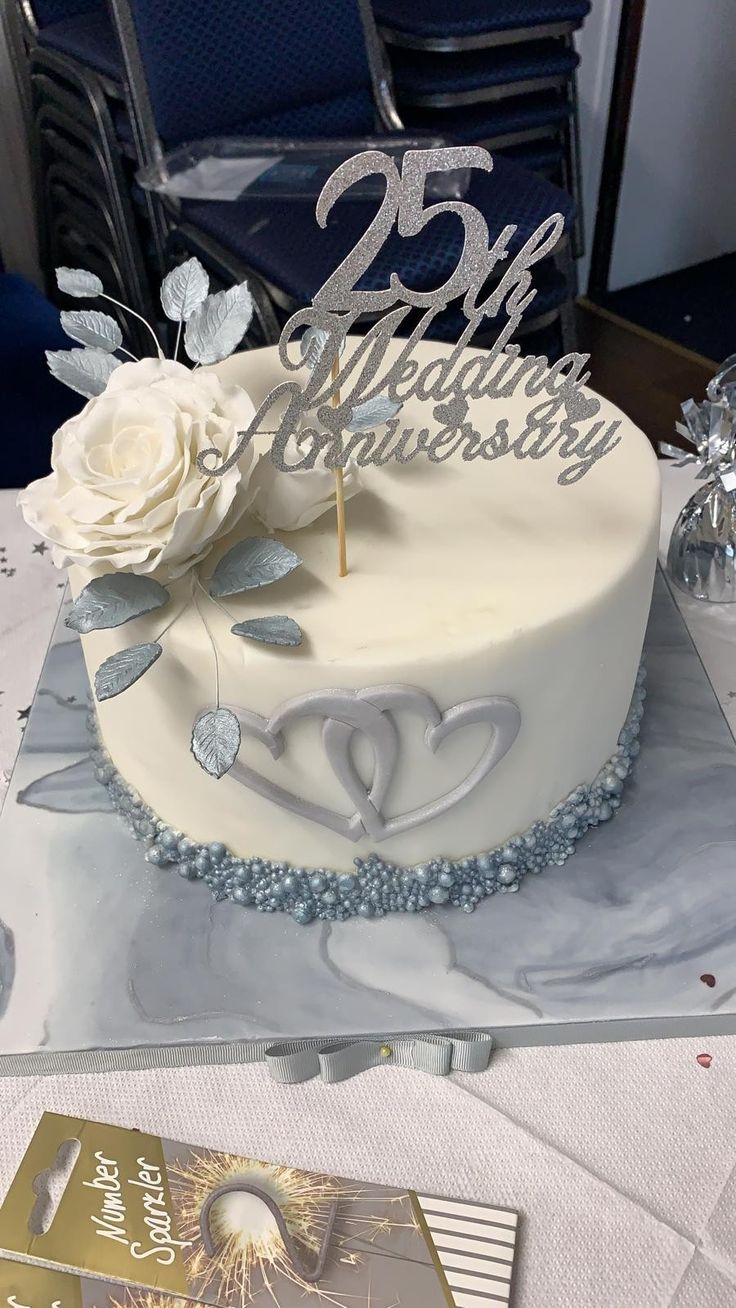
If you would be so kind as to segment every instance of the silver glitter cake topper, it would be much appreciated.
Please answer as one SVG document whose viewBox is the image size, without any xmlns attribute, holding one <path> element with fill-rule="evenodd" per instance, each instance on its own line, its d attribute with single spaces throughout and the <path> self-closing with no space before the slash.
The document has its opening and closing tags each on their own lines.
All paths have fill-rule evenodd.
<svg viewBox="0 0 736 1308">
<path fill-rule="evenodd" d="M 340 576 L 348 575 L 345 500 L 356 489 L 359 468 L 424 458 L 431 462 L 540 458 L 555 451 L 564 465 L 556 480 L 565 487 L 578 481 L 620 442 L 620 419 L 600 418 L 601 401 L 586 391 L 588 354 L 571 352 L 550 365 L 545 357 L 521 356 L 518 345 L 509 344 L 536 294 L 531 271 L 557 247 L 566 226 L 560 212 L 549 215 L 513 254 L 517 225 L 508 223 L 492 241 L 485 216 L 455 188 L 452 198 L 428 203 L 429 179 L 493 171 L 491 155 L 479 145 L 406 150 L 400 161 L 385 150 L 370 148 L 338 164 L 316 200 L 315 221 L 324 228 L 335 205 L 352 188 L 369 179 L 383 187 L 382 199 L 366 230 L 307 306 L 291 316 L 277 346 L 286 377 L 271 390 L 227 454 L 215 445 L 198 452 L 197 467 L 204 476 L 220 478 L 236 465 L 257 436 L 270 435 L 271 478 L 283 473 L 315 474 L 324 504 L 324 472 L 333 473 Z M 167 274 L 160 290 L 165 317 L 177 323 L 175 362 L 181 345 L 195 366 L 216 364 L 238 348 L 253 316 L 253 301 L 245 283 L 211 295 L 205 268 L 193 257 Z M 394 270 L 381 290 L 362 286 L 394 230 L 402 239 L 417 236 L 438 216 L 451 214 L 462 225 L 463 241 L 457 263 L 440 286 L 421 291 L 405 285 Z M 119 324 L 107 314 L 92 310 L 62 313 L 62 326 L 83 348 L 48 353 L 49 366 L 57 378 L 89 398 L 101 395 L 125 353 Z M 451 302 L 458 306 L 465 322 L 455 346 L 420 364 L 413 352 Z M 57 269 L 58 288 L 74 298 L 100 297 L 137 316 L 106 294 L 98 276 L 83 270 Z M 486 410 L 482 426 L 474 424 L 473 401 L 507 398 L 520 390 L 533 403 L 515 416 L 499 415 L 491 428 Z M 506 318 L 491 349 L 467 357 L 464 351 L 485 319 L 497 319 L 503 311 Z M 432 423 L 406 425 L 401 410 L 409 399 L 426 407 Z M 388 348 L 401 329 L 408 333 L 385 366 Z M 372 318 L 364 335 L 350 336 L 352 328 Z M 144 323 L 162 360 L 161 347 L 151 325 Z M 343 482 L 346 467 L 351 477 L 349 492 Z"/>
<path fill-rule="evenodd" d="M 534 356 L 521 357 L 518 346 L 508 344 L 534 298 L 531 269 L 555 249 L 564 231 L 564 219 L 559 212 L 546 218 L 513 256 L 510 247 L 518 227 L 509 223 L 492 243 L 485 218 L 471 202 L 455 199 L 425 205 L 426 180 L 431 173 L 462 169 L 493 170 L 490 153 L 477 145 L 405 152 L 400 171 L 395 159 L 380 150 L 368 150 L 340 164 L 327 181 L 316 204 L 316 220 L 323 228 L 334 205 L 351 186 L 372 175 L 385 177 L 384 197 L 369 227 L 316 294 L 312 305 L 296 312 L 284 326 L 279 345 L 280 360 L 287 373 L 310 369 L 310 377 L 281 381 L 266 396 L 229 458 L 213 447 L 197 456 L 202 472 L 220 477 L 237 461 L 259 432 L 272 435 L 270 460 L 280 472 L 309 471 L 318 460 L 338 473 L 351 459 L 359 466 L 405 463 L 422 456 L 437 464 L 452 458 L 493 460 L 506 455 L 537 459 L 554 450 L 567 465 L 558 478 L 561 485 L 573 484 L 618 444 L 620 420 L 591 422 L 600 413 L 600 400 L 583 392 L 589 355 L 570 352 L 550 367 L 546 359 Z M 394 228 L 402 238 L 416 235 L 438 215 L 451 212 L 463 223 L 464 241 L 457 265 L 442 285 L 423 292 L 406 287 L 394 271 L 385 289 L 361 289 L 360 285 Z M 493 430 L 476 431 L 468 401 L 510 396 L 521 384 L 527 397 L 539 399 L 525 415 L 519 432 L 510 432 L 508 418 L 499 418 Z M 452 352 L 422 365 L 411 355 L 436 318 L 456 299 L 467 322 Z M 485 318 L 496 318 L 503 309 L 508 318 L 491 350 L 467 360 L 463 351 Z M 439 430 L 402 428 L 400 407 L 410 399 L 428 402 Z M 416 310 L 421 315 L 386 369 L 386 349 L 399 329 Z M 347 337 L 361 315 L 380 315 L 361 338 L 346 348 Z M 293 461 L 293 433 L 301 428 L 299 458 Z M 307 414 L 313 414 L 318 426 L 303 426 Z M 376 421 L 355 421 L 361 411 Z"/>
</svg>

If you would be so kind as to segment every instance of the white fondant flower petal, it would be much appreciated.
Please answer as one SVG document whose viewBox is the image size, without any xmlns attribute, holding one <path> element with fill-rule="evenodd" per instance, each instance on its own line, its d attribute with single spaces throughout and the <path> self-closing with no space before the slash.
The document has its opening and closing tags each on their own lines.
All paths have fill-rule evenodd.
<svg viewBox="0 0 736 1308">
<path fill-rule="evenodd" d="M 196 457 L 205 449 L 216 447 L 227 460 L 239 443 L 238 433 L 249 425 L 256 411 L 247 393 L 235 386 L 222 384 L 214 373 L 194 371 L 170 360 L 146 359 L 117 367 L 105 392 L 92 400 L 53 436 L 52 473 L 21 492 L 18 501 L 27 522 L 53 545 L 52 558 L 57 567 L 76 563 L 88 569 L 124 569 L 176 579 L 207 555 L 211 543 L 231 529 L 256 492 L 250 483 L 255 457 L 250 446 L 236 465 L 219 477 L 201 474 Z"/>
<path fill-rule="evenodd" d="M 305 527 L 335 506 L 336 482 L 334 471 L 326 468 L 322 456 L 318 457 L 314 468 L 287 472 L 280 471 L 273 465 L 269 453 L 261 455 L 251 478 L 250 485 L 254 493 L 251 513 L 270 531 L 294 531 Z M 343 482 L 345 499 L 350 498 L 358 493 L 362 487 L 357 466 L 350 460 L 344 471 Z M 292 437 L 286 446 L 285 457 L 287 465 L 295 464 L 308 453 L 306 438 Z"/>
</svg>

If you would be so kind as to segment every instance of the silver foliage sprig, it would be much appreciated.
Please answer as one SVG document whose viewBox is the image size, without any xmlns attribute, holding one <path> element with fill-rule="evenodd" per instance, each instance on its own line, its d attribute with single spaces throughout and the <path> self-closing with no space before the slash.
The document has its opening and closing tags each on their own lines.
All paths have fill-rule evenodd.
<svg viewBox="0 0 736 1308">
<path fill-rule="evenodd" d="M 237 622 L 224 606 L 221 597 L 239 594 L 273 584 L 301 565 L 300 557 L 276 539 L 253 537 L 238 542 L 223 556 L 206 586 L 195 569 L 191 573 L 191 595 L 153 640 L 128 646 L 107 657 L 94 674 L 95 692 L 98 701 L 112 698 L 128 689 L 148 671 L 163 653 L 162 638 L 193 601 L 211 646 L 215 671 L 215 709 L 199 715 L 193 726 L 191 746 L 195 758 L 210 775 L 220 778 L 233 765 L 239 744 L 239 732 L 230 720 L 234 715 L 220 706 L 220 671 L 218 651 L 210 626 L 197 598 L 197 590 L 229 618 L 233 635 L 273 646 L 296 647 L 302 643 L 302 630 L 294 620 L 281 614 Z M 91 580 L 79 594 L 65 620 L 67 627 L 81 634 L 118 627 L 138 618 L 147 616 L 170 603 L 170 592 L 153 578 L 130 573 L 111 573 Z M 227 751 L 238 736 L 232 757 Z"/>
<path fill-rule="evenodd" d="M 209 293 L 209 277 L 197 258 L 191 258 L 165 275 L 159 292 L 165 316 L 178 324 L 174 356 L 177 360 L 183 333 L 185 352 L 195 367 L 222 361 L 238 347 L 249 327 L 253 313 L 253 300 L 246 281 L 223 292 Z M 45 352 L 49 368 L 57 379 L 88 399 L 103 393 L 112 372 L 127 358 L 136 362 L 136 356 L 124 347 L 121 328 L 115 318 L 98 310 L 76 310 L 61 312 L 61 325 L 68 336 L 84 348 Z M 87 270 L 61 267 L 56 270 L 57 286 L 61 292 L 77 299 L 93 298 L 106 300 L 142 323 L 154 342 L 158 359 L 165 357 L 153 327 L 137 312 L 105 292 L 101 278 Z"/>
<path fill-rule="evenodd" d="M 205 598 L 222 610 L 232 622 L 233 616 L 222 603 L 222 597 L 243 593 L 271 585 L 290 574 L 303 561 L 293 552 L 276 539 L 252 537 L 239 542 L 224 554 L 206 586 L 197 576 L 195 583 Z M 191 753 L 202 769 L 215 779 L 220 779 L 231 769 L 236 760 L 241 740 L 240 724 L 235 713 L 220 704 L 220 671 L 216 642 L 200 604 L 195 596 L 195 605 L 212 650 L 215 670 L 215 706 L 199 713 L 193 724 L 190 745 Z M 301 629 L 294 620 L 282 614 L 232 623 L 232 634 L 271 645 L 293 647 L 300 645 L 303 638 Z"/>
</svg>

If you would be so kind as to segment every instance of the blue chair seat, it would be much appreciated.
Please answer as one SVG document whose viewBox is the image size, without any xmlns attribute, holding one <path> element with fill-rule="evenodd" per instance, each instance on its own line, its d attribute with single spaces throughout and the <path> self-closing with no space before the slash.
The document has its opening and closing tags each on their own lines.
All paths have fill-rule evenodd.
<svg viewBox="0 0 736 1308">
<path fill-rule="evenodd" d="M 124 78 L 122 60 L 114 30 L 106 12 L 101 9 L 80 14 L 42 28 L 39 32 L 38 40 L 40 45 L 86 65 L 98 73 L 117 82 L 122 82 Z"/>
<path fill-rule="evenodd" d="M 557 172 L 561 169 L 565 161 L 565 150 L 560 140 L 541 140 L 512 146 L 504 147 L 502 152 L 505 159 L 509 159 L 536 173 L 543 173 L 547 174 Z"/>
<path fill-rule="evenodd" d="M 3 379 L 2 399 L 5 429 L 12 439 L 6 440 L 0 472 L 0 486 L 20 487 L 50 471 L 51 437 L 56 429 L 83 406 L 85 400 L 51 377 L 46 364 L 44 350 L 70 348 L 71 342 L 61 328 L 58 312 L 32 284 L 17 274 L 0 274 L 0 375 Z"/>
<path fill-rule="evenodd" d="M 341 96 L 315 102 L 249 121 L 238 126 L 231 134 L 256 137 L 319 138 L 352 137 L 359 138 L 370 132 L 373 108 L 370 92 L 362 87 Z M 131 120 L 125 106 L 119 105 L 113 109 L 113 123 L 117 139 L 130 150 L 135 145 Z"/>
<path fill-rule="evenodd" d="M 553 92 L 544 92 L 487 103 L 443 109 L 439 115 L 436 109 L 411 108 L 403 116 L 406 127 L 436 132 L 462 142 L 475 142 L 488 140 L 520 132 L 546 128 L 558 129 L 570 119 L 573 110 L 568 100 Z"/>
<path fill-rule="evenodd" d="M 182 207 L 182 221 L 195 227 L 246 263 L 267 282 L 286 292 L 296 303 L 309 304 L 318 289 L 364 233 L 377 208 L 373 202 L 341 200 L 332 211 L 326 230 L 319 228 L 314 217 L 314 201 L 271 202 L 255 199 L 233 202 L 186 201 Z M 508 160 L 497 158 L 491 174 L 474 170 L 466 200 L 476 205 L 487 218 L 491 243 L 506 224 L 517 223 L 517 230 L 510 243 L 510 250 L 515 253 L 549 214 L 562 212 L 568 231 L 573 223 L 575 208 L 570 195 Z M 395 229 L 358 284 L 361 289 L 386 289 L 394 269 L 412 289 L 427 290 L 445 281 L 459 259 L 463 238 L 460 220 L 452 214 L 439 214 L 414 238 L 400 238 Z"/>
<path fill-rule="evenodd" d="M 391 59 L 399 99 L 408 103 L 441 104 L 449 97 L 459 102 L 459 97 L 470 95 L 475 99 L 479 93 L 491 88 L 550 79 L 566 79 L 573 73 L 579 61 L 578 55 L 565 43 L 551 40 L 529 42 L 495 48 L 466 51 L 452 57 L 444 53 L 422 52 L 396 47 Z"/>
<path fill-rule="evenodd" d="M 470 37 L 492 32 L 501 32 L 562 22 L 580 24 L 590 11 L 590 0 L 493 0 L 457 0 L 450 6 L 445 0 L 421 0 L 420 5 L 414 0 L 374 0 L 373 7 L 378 23 L 393 31 L 427 38 Z"/>
<path fill-rule="evenodd" d="M 522 319 L 522 327 L 560 308 L 570 297 L 570 289 L 566 278 L 548 259 L 540 268 L 533 280 L 538 292 Z M 452 305 L 433 321 L 427 333 L 428 338 L 452 343 L 457 341 L 468 323 L 459 305 Z M 494 332 L 496 326 L 500 332 L 507 320 L 503 309 L 497 318 L 484 319 L 479 330 L 479 334 Z"/>
<path fill-rule="evenodd" d="M 323 138 L 364 137 L 373 131 L 374 109 L 370 91 L 362 86 L 338 95 L 292 107 L 244 122 L 240 121 L 226 134 L 259 137 L 292 137 L 296 139 Z"/>
</svg>

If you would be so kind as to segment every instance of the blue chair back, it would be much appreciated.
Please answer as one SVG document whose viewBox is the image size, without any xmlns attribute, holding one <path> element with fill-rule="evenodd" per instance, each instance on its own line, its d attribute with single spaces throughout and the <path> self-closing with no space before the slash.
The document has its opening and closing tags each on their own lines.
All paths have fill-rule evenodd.
<svg viewBox="0 0 736 1308">
<path fill-rule="evenodd" d="M 374 113 L 371 79 L 358 0 L 205 0 L 128 0 L 158 135 L 168 149 L 197 138 L 227 134 L 330 136 L 365 134 L 374 128 Z"/>
<path fill-rule="evenodd" d="M 78 16 L 84 13 L 93 13 L 105 10 L 104 0 L 32 0 L 31 8 L 40 32 L 49 26 Z"/>
</svg>

